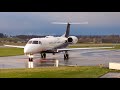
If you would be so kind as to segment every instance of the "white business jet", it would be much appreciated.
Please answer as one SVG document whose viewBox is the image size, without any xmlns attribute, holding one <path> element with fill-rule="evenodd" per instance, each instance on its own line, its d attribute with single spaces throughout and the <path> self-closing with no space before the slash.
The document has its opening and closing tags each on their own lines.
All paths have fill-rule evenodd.
<svg viewBox="0 0 120 90">
<path fill-rule="evenodd" d="M 53 53 L 53 55 L 56 53 L 61 52 L 65 52 L 64 55 L 64 59 L 67 59 L 68 61 L 69 57 L 68 51 L 74 50 L 87 49 L 91 49 L 106 48 L 112 48 L 110 47 L 100 47 L 84 48 L 65 48 L 70 44 L 76 44 L 78 42 L 78 38 L 75 36 L 69 36 L 70 30 L 70 25 L 73 24 L 88 24 L 88 22 L 80 23 L 65 23 L 55 22 L 52 24 L 67 24 L 67 28 L 65 34 L 61 35 L 63 36 L 57 37 L 51 36 L 47 36 L 43 38 L 33 38 L 29 40 L 25 46 L 21 46 L 7 45 L 3 45 L 9 47 L 24 48 L 24 54 L 28 56 L 29 57 L 29 61 L 33 61 L 33 55 L 37 53 L 40 53 L 41 54 L 41 58 L 45 58 L 44 59 L 46 58 L 46 53 Z"/>
</svg>

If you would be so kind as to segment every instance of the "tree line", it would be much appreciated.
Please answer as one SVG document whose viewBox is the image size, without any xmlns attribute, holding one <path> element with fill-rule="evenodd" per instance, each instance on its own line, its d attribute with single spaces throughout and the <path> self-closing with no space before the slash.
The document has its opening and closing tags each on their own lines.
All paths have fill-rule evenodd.
<svg viewBox="0 0 120 90">
<path fill-rule="evenodd" d="M 84 35 L 81 35 L 77 36 L 79 40 L 77 41 L 80 43 L 120 43 L 120 35 L 86 35 L 82 36 Z"/>
<path fill-rule="evenodd" d="M 78 37 L 78 43 L 120 43 L 120 35 L 74 35 Z M 23 42 L 27 42 L 29 39 L 34 38 L 39 38 L 44 37 L 46 36 L 32 35 L 19 35 L 9 36 L 5 34 L 1 33 L 0 34 L 1 41 L 2 40 L 6 41 L 4 40 L 12 42 L 10 41 L 13 41 L 18 42 L 16 41 Z M 60 36 L 59 34 L 58 36 Z M 5 39 L 2 39 L 3 38 Z"/>
</svg>

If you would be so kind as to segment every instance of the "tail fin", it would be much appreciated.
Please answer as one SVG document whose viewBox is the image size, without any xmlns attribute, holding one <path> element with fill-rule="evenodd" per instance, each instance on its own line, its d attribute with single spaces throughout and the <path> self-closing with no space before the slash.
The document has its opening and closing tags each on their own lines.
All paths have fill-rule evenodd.
<svg viewBox="0 0 120 90">
<path fill-rule="evenodd" d="M 64 34 L 60 37 L 69 37 L 70 31 L 70 25 L 73 24 L 88 24 L 88 22 L 78 23 L 70 23 L 58 22 L 53 22 L 53 24 L 67 24 L 67 28 L 65 34 Z"/>
<path fill-rule="evenodd" d="M 69 37 L 70 29 L 70 24 L 68 22 L 67 26 L 66 31 L 64 35 L 61 36 L 63 37 L 67 37 L 65 38 Z"/>
</svg>

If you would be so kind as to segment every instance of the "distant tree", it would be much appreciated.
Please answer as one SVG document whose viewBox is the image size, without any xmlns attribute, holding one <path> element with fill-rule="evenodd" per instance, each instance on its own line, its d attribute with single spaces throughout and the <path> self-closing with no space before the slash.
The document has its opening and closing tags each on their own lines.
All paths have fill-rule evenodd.
<svg viewBox="0 0 120 90">
<path fill-rule="evenodd" d="M 3 33 L 0 33 L 0 38 L 4 38 L 5 37 Z"/>
</svg>

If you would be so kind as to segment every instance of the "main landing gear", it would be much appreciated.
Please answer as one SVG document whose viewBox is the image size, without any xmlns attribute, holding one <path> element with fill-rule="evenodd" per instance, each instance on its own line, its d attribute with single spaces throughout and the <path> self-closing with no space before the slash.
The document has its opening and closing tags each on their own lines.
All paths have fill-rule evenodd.
<svg viewBox="0 0 120 90">
<path fill-rule="evenodd" d="M 46 53 L 41 53 L 41 58 L 44 59 L 46 58 Z"/>
<path fill-rule="evenodd" d="M 64 58 L 64 60 L 68 60 L 69 59 L 69 55 L 67 51 L 65 51 Z"/>
<path fill-rule="evenodd" d="M 67 51 L 65 51 L 64 58 L 64 60 L 68 60 L 69 59 L 69 55 Z M 44 52 L 41 53 L 41 58 L 44 59 L 46 59 L 46 53 Z M 55 55 L 55 53 L 52 54 Z"/>
</svg>

